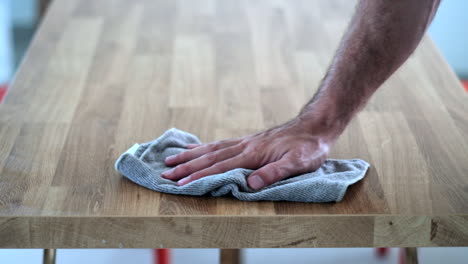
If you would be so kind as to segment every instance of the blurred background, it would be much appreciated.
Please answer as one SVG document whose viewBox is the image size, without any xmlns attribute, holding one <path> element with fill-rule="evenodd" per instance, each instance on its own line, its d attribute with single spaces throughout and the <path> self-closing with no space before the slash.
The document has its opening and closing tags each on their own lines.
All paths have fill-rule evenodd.
<svg viewBox="0 0 468 264">
<path fill-rule="evenodd" d="M 43 1 L 37 0 L 0 0 L 0 90 L 0 100 L 2 93 L 3 95 L 13 77 L 15 72 L 29 45 L 35 30 L 38 26 L 41 15 L 39 11 L 41 4 L 47 4 Z"/>
<path fill-rule="evenodd" d="M 49 0 L 0 0 L 0 103 L 7 90 L 26 52 L 41 19 L 42 15 L 48 4 Z M 468 53 L 466 49 L 468 42 L 468 0 L 450 0 L 442 2 L 437 15 L 430 28 L 429 33 L 439 49 L 461 80 L 468 80 Z M 379 257 L 374 249 L 358 248 L 360 249 L 248 249 L 243 251 L 245 263 L 346 263 L 350 262 L 355 263 L 398 263 L 398 249 L 390 249 L 385 257 Z M 111 263 L 115 264 L 124 263 L 155 263 L 154 251 L 150 249 L 102 249 L 98 250 L 70 249 L 63 249 L 58 251 L 58 263 Z M 468 263 L 468 248 L 423 248 L 419 250 L 420 263 L 432 264 L 444 262 L 454 264 Z M 215 249 L 176 249 L 171 251 L 173 264 L 192 263 L 217 264 L 219 251 Z M 42 257 L 42 249 L 0 249 L 0 263 L 41 263 Z M 465 86 L 468 92 L 468 83 L 465 81 Z"/>
<path fill-rule="evenodd" d="M 347 263 L 370 264 L 399 264 L 399 250 L 391 247 L 385 257 L 379 257 L 373 249 L 367 248 L 347 248 L 335 249 L 327 248 L 325 249 L 243 249 L 242 254 L 242 264 L 251 264 L 265 263 L 272 264 L 307 264 L 311 263 L 326 264 Z M 58 249 L 57 254 L 57 264 L 76 264 L 80 263 L 95 264 L 122 264 L 127 263 L 158 264 L 153 255 L 153 250 L 147 249 Z M 418 252 L 419 263 L 426 264 L 466 264 L 468 260 L 468 253 L 466 248 L 420 248 Z M 219 249 L 172 249 L 170 261 L 162 263 L 167 264 L 183 264 L 192 263 L 219 264 Z M 0 263 L 31 264 L 42 262 L 42 250 L 38 249 L 0 249 Z"/>
</svg>

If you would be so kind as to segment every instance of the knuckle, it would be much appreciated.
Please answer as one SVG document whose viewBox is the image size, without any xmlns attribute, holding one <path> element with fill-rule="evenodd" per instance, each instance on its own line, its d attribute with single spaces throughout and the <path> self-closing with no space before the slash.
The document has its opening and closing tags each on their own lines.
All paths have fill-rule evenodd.
<svg viewBox="0 0 468 264">
<path fill-rule="evenodd" d="M 217 144 L 215 143 L 211 143 L 207 145 L 208 150 L 211 151 L 215 151 L 219 148 Z"/>
<path fill-rule="evenodd" d="M 220 162 L 222 163 L 217 163 L 213 165 L 213 169 L 219 172 L 223 172 L 226 171 L 226 167 L 225 163 L 224 163 Z"/>
<path fill-rule="evenodd" d="M 247 148 L 249 144 L 249 143 L 248 139 L 245 139 L 243 140 L 238 144 L 243 148 Z"/>
<path fill-rule="evenodd" d="M 301 157 L 297 157 L 299 158 L 295 158 L 293 164 L 294 164 L 296 168 L 304 168 L 309 167 L 311 163 L 310 161 L 305 159 Z"/>
<path fill-rule="evenodd" d="M 174 173 L 179 175 L 183 175 L 188 173 L 190 169 L 189 165 L 183 164 L 185 165 L 181 165 L 177 166 L 174 170 Z"/>
<path fill-rule="evenodd" d="M 309 167 L 311 162 L 310 162 L 309 158 L 305 157 L 302 153 L 298 152 L 293 152 L 295 153 L 291 153 L 289 158 L 288 160 L 296 167 L 300 168 Z"/>
<path fill-rule="evenodd" d="M 213 152 L 209 153 L 208 153 L 204 155 L 204 157 L 209 163 L 213 163 L 217 160 L 218 154 L 219 153 Z"/>
<path fill-rule="evenodd" d="M 262 178 L 269 184 L 272 184 L 279 181 L 288 176 L 286 169 L 278 165 L 270 165 L 267 170 L 264 171 L 264 174 Z"/>
<path fill-rule="evenodd" d="M 246 166 L 251 167 L 258 167 L 260 163 L 260 157 L 257 155 L 253 153 L 249 152 L 243 152 L 239 154 L 239 157 Z"/>
<path fill-rule="evenodd" d="M 238 154 L 239 158 L 242 160 L 248 160 L 250 159 L 250 155 L 249 154 L 245 152 L 242 152 Z"/>
<path fill-rule="evenodd" d="M 256 151 L 257 152 L 250 152 L 250 154 L 248 154 L 249 161 L 259 166 L 262 166 L 266 164 L 265 160 L 263 156 L 260 152 Z"/>
<path fill-rule="evenodd" d="M 281 178 L 282 173 L 282 169 L 281 167 L 276 165 L 272 165 L 270 168 L 271 174 L 273 179 L 275 179 L 275 180 L 279 178 L 280 176 Z"/>
<path fill-rule="evenodd" d="M 251 151 L 255 153 L 257 153 L 263 150 L 265 148 L 259 144 L 253 144 L 255 145 L 251 146 Z"/>
</svg>

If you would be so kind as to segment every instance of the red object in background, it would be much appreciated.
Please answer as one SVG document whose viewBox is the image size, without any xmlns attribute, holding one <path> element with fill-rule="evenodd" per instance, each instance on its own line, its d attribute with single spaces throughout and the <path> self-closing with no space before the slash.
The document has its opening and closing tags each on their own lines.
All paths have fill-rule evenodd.
<svg viewBox="0 0 468 264">
<path fill-rule="evenodd" d="M 154 249 L 154 264 L 169 264 L 171 263 L 170 258 L 170 249 Z"/>
<path fill-rule="evenodd" d="M 468 92 L 468 80 L 462 80 L 462 83 L 466 91 Z"/>
<path fill-rule="evenodd" d="M 376 253 L 378 257 L 386 257 L 388 255 L 389 249 L 387 248 L 376 248 Z"/>
<path fill-rule="evenodd" d="M 405 250 L 404 248 L 400 248 L 399 251 L 399 264 L 406 264 L 406 259 Z"/>
<path fill-rule="evenodd" d="M 1 103 L 5 95 L 8 88 L 8 84 L 0 84 L 0 103 Z"/>
</svg>

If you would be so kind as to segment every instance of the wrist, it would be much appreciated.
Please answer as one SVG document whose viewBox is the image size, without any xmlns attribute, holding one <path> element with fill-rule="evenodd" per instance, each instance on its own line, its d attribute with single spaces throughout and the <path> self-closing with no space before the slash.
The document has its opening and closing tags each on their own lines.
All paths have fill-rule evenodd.
<svg viewBox="0 0 468 264">
<path fill-rule="evenodd" d="M 314 102 L 310 105 L 305 108 L 296 118 L 302 127 L 308 131 L 316 135 L 319 135 L 324 138 L 324 140 L 332 142 L 336 141 L 337 139 L 342 133 L 351 119 L 352 118 L 344 115 L 340 115 L 338 111 L 331 106 L 324 106 Z"/>
</svg>

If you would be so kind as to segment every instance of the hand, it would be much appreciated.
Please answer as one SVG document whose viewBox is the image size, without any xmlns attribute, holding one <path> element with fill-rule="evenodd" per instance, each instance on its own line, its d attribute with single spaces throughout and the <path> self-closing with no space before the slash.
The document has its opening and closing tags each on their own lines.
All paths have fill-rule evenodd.
<svg viewBox="0 0 468 264">
<path fill-rule="evenodd" d="M 177 184 L 180 186 L 204 177 L 225 172 L 237 168 L 243 168 L 255 170 L 248 176 L 247 183 L 253 189 L 259 189 L 286 178 L 317 170 L 325 160 L 329 152 L 330 147 L 336 139 L 335 133 L 326 132 L 309 125 L 298 117 L 284 124 L 252 135 L 239 138 L 218 141 L 206 144 L 190 144 L 186 146 L 190 150 L 165 158 L 166 166 L 177 166 L 165 172 L 161 176 L 171 180 L 178 180 Z"/>
</svg>

